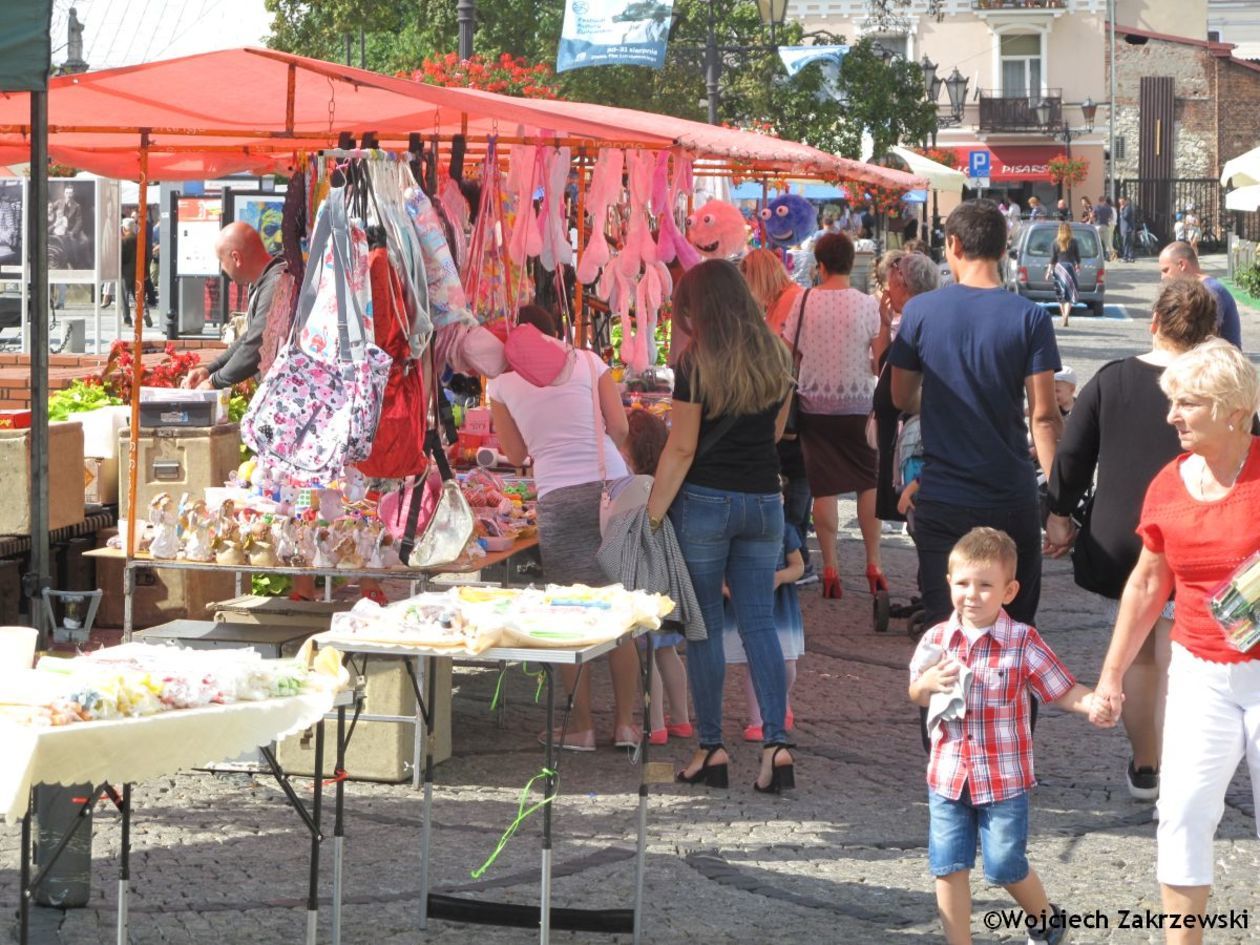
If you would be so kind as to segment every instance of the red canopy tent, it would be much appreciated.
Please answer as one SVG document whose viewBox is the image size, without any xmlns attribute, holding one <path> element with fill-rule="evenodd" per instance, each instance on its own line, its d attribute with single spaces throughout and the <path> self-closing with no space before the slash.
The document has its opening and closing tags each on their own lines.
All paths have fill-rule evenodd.
<svg viewBox="0 0 1260 945">
<path fill-rule="evenodd" d="M 375 132 L 383 146 L 404 146 L 410 132 L 445 138 L 463 132 L 474 140 L 498 133 L 504 143 L 516 138 L 559 139 L 572 144 L 678 149 L 749 176 L 788 174 L 832 180 L 844 179 L 910 189 L 925 182 L 901 172 L 836 157 L 803 144 L 656 114 L 586 103 L 517 98 L 473 90 L 443 88 L 271 50 L 246 48 L 222 51 L 53 79 L 49 91 L 50 152 L 57 161 L 117 179 L 182 180 L 284 168 L 296 153 L 335 146 L 340 132 Z M 26 93 L 0 94 L 0 164 L 29 160 L 29 108 Z M 142 168 L 141 151 L 147 153 L 147 168 Z"/>
</svg>

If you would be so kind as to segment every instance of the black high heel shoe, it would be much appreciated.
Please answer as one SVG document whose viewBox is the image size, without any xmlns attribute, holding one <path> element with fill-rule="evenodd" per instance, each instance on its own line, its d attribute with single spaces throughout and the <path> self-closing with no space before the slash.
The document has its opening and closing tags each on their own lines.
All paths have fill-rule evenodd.
<svg viewBox="0 0 1260 945">
<path fill-rule="evenodd" d="M 775 761 L 780 752 L 789 751 L 791 746 L 784 744 L 777 744 L 764 746 L 772 749 L 771 758 L 771 779 L 769 785 L 762 787 L 756 779 L 753 784 L 754 790 L 760 793 L 779 794 L 783 791 L 795 788 L 794 771 L 794 764 L 776 766 Z"/>
<path fill-rule="evenodd" d="M 686 775 L 685 769 L 676 773 L 675 779 L 676 783 L 697 784 L 702 782 L 707 786 L 713 788 L 729 788 L 728 762 L 709 764 L 715 753 L 725 750 L 723 745 L 718 745 L 709 749 L 700 768 L 693 775 Z"/>
</svg>

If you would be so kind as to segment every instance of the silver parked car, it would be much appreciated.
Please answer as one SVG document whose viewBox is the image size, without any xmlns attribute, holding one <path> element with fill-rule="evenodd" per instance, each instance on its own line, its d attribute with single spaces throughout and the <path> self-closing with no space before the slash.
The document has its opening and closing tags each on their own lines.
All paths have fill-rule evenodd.
<svg viewBox="0 0 1260 945">
<path fill-rule="evenodd" d="M 1038 302 L 1056 302 L 1055 286 L 1049 270 L 1052 249 L 1058 233 L 1059 222 L 1037 220 L 1024 223 L 1008 253 L 1007 266 L 1007 287 L 1025 297 Z M 1088 306 L 1094 316 L 1103 316 L 1105 288 L 1105 259 L 1100 239 L 1094 226 L 1082 223 L 1070 223 L 1073 239 L 1080 257 L 1080 268 L 1077 275 L 1079 302 Z"/>
</svg>

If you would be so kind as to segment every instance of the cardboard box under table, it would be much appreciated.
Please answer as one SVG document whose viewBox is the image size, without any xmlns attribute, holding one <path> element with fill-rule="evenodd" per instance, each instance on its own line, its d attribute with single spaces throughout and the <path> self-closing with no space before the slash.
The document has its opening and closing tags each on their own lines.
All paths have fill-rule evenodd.
<svg viewBox="0 0 1260 945">
<path fill-rule="evenodd" d="M 83 430 L 77 421 L 50 423 L 48 429 L 48 527 L 51 531 L 79 524 L 85 520 L 83 471 L 84 465 Z M 0 468 L 3 472 L 3 488 L 0 492 L 0 535 L 26 535 L 30 533 L 31 458 L 29 429 L 0 430 Z"/>
<path fill-rule="evenodd" d="M 209 607 L 216 602 L 230 598 L 236 593 L 236 575 L 229 571 L 219 570 L 168 569 L 136 565 L 132 567 L 131 628 L 138 629 L 181 619 L 201 620 L 210 617 Z M 126 559 L 121 551 L 106 548 L 105 543 L 118 532 L 115 528 L 98 532 L 100 547 L 90 554 L 96 563 L 97 585 L 104 591 L 95 624 L 102 627 L 124 628 L 126 623 L 125 579 Z"/>
<path fill-rule="evenodd" d="M 356 722 L 356 729 L 343 766 L 349 779 L 397 783 L 409 780 L 418 788 L 423 728 L 407 666 L 403 661 L 377 659 L 355 668 L 363 671 L 359 687 L 364 693 L 364 704 Z M 283 628 L 302 633 L 302 638 L 328 630 L 332 613 L 350 608 L 350 601 L 292 601 L 281 598 L 248 595 L 215 604 L 215 622 L 237 627 L 242 639 L 250 626 L 279 630 Z M 433 745 L 435 764 L 447 760 L 451 753 L 450 710 L 452 678 L 450 661 L 439 667 L 433 698 L 440 707 Z M 280 743 L 277 754 L 284 770 L 306 776 L 313 771 L 314 749 L 311 731 L 292 736 Z"/>
<path fill-rule="evenodd" d="M 649 744 L 645 738 L 639 747 L 637 829 L 633 908 L 612 910 L 552 909 L 551 901 L 553 803 L 541 803 L 542 837 L 539 903 L 537 907 L 430 893 L 429 872 L 435 761 L 427 750 L 425 758 L 421 825 L 420 902 L 419 929 L 426 930 L 429 916 L 483 924 L 539 928 L 539 945 L 549 945 L 551 927 L 609 933 L 632 932 L 635 945 L 641 942 L 648 797 L 651 766 L 648 762 Z M 425 706 L 420 680 L 427 680 L 425 688 L 434 692 L 438 667 L 457 657 L 462 662 L 497 665 L 509 662 L 528 662 L 543 668 L 545 675 L 546 720 L 544 751 L 544 797 L 554 798 L 557 792 L 556 762 L 555 668 L 562 665 L 583 666 L 647 631 L 637 628 L 615 639 L 581 648 L 559 649 L 493 647 L 473 656 L 464 652 L 362 642 L 331 632 L 313 637 L 317 645 L 335 647 L 348 660 L 365 656 L 419 661 L 422 668 L 414 682 L 426 723 L 426 732 L 431 735 L 443 706 Z M 335 798 L 332 910 L 333 922 L 332 941 L 339 944 L 342 889 L 344 783 L 338 779 Z M 336 767 L 340 766 L 356 728 L 346 726 L 346 707 L 337 707 Z M 654 662 L 653 647 L 647 646 L 641 663 L 646 715 L 652 698 L 651 671 Z"/>
</svg>

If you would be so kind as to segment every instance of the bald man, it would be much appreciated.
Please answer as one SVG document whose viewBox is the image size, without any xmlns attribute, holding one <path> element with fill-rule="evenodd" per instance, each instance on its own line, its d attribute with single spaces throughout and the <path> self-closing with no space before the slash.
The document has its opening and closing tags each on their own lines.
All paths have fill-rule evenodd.
<svg viewBox="0 0 1260 945">
<path fill-rule="evenodd" d="M 258 232 L 245 222 L 234 222 L 223 228 L 218 236 L 215 249 L 222 271 L 237 285 L 250 287 L 245 333 L 209 365 L 196 368 L 185 377 L 184 386 L 202 389 L 219 389 L 229 387 L 253 377 L 258 371 L 261 345 L 274 292 L 280 276 L 287 270 L 283 256 L 272 257 L 267 251 Z"/>
<path fill-rule="evenodd" d="M 1183 241 L 1174 241 L 1166 246 L 1161 252 L 1158 260 L 1162 281 L 1180 278 L 1197 278 L 1212 294 L 1216 300 L 1218 313 L 1217 335 L 1241 349 L 1242 345 L 1240 317 L 1236 301 L 1225 286 L 1202 270 L 1197 253 L 1190 243 Z"/>
</svg>

